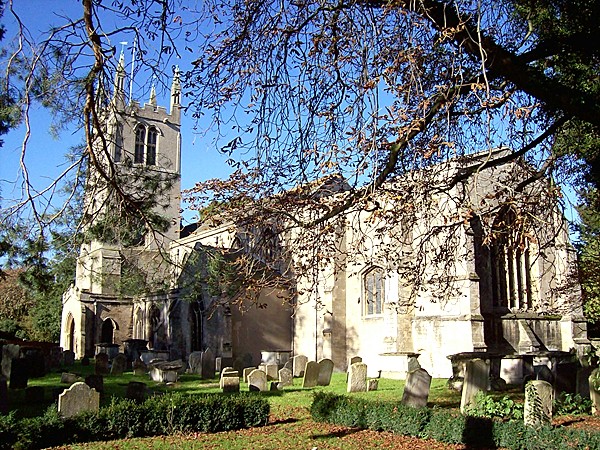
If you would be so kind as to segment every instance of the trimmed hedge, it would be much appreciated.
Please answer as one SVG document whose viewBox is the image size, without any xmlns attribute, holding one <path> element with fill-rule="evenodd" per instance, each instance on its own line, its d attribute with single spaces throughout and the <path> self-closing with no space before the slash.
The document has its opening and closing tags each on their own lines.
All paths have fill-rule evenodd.
<svg viewBox="0 0 600 450">
<path fill-rule="evenodd" d="M 351 427 L 365 428 L 381 431 L 390 431 L 403 435 L 434 439 L 440 442 L 452 444 L 464 444 L 477 448 L 504 448 L 518 450 L 559 449 L 571 450 L 578 449 L 600 449 L 600 433 L 573 429 L 548 427 L 536 428 L 526 427 L 522 421 L 500 421 L 483 418 L 464 416 L 457 412 L 436 408 L 414 408 L 393 402 L 379 402 L 322 392 L 316 392 L 311 407 L 311 416 L 316 421 Z"/>
<path fill-rule="evenodd" d="M 43 416 L 18 420 L 11 414 L 0 418 L 0 449 L 37 449 L 79 442 L 174 434 L 180 432 L 212 432 L 232 430 L 267 424 L 270 410 L 270 406 L 267 400 L 252 394 L 187 396 L 176 394 L 150 398 L 142 403 L 124 399 L 115 399 L 109 406 L 101 408 L 97 413 L 85 413 L 65 420 L 59 416 L 55 406 L 50 407 Z"/>
</svg>

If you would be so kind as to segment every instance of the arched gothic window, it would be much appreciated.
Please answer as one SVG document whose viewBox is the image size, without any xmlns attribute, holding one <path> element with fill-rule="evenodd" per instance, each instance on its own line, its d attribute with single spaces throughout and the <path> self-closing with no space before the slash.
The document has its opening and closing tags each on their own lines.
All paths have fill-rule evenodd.
<svg viewBox="0 0 600 450">
<path fill-rule="evenodd" d="M 151 127 L 148 131 L 146 151 L 146 165 L 151 166 L 156 165 L 156 155 L 157 135 L 158 135 L 156 127 Z"/>
<path fill-rule="evenodd" d="M 494 224 L 494 232 L 496 237 L 490 248 L 492 296 L 494 306 L 513 309 L 526 310 L 533 307 L 533 284 L 532 273 L 531 242 L 523 231 L 516 214 L 512 208 L 508 208 L 500 213 Z"/>
<path fill-rule="evenodd" d="M 136 130 L 135 140 L 134 159 L 134 163 L 139 164 L 143 164 L 144 162 L 145 145 L 146 137 L 146 132 L 145 128 L 141 125 L 139 125 Z"/>
<path fill-rule="evenodd" d="M 120 162 L 122 157 L 123 134 L 123 124 L 121 123 L 117 123 L 115 133 L 115 145 L 114 158 L 114 162 Z"/>
<path fill-rule="evenodd" d="M 366 272 L 363 276 L 363 310 L 365 316 L 380 315 L 383 313 L 384 296 L 384 283 L 385 277 L 383 269 L 377 267 L 373 267 Z"/>
</svg>

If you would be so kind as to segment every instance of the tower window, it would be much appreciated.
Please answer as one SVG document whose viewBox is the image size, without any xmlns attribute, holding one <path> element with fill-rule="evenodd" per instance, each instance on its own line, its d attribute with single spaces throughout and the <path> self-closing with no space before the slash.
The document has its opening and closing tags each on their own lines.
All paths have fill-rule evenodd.
<svg viewBox="0 0 600 450">
<path fill-rule="evenodd" d="M 120 162 L 121 160 L 122 155 L 123 135 L 123 127 L 122 123 L 118 123 L 116 127 L 115 134 L 115 142 L 114 161 L 116 162 Z"/>
<path fill-rule="evenodd" d="M 384 270 L 378 267 L 373 267 L 364 274 L 363 279 L 363 291 L 364 313 L 367 316 L 376 315 L 380 315 L 383 313 L 384 293 Z"/>
<path fill-rule="evenodd" d="M 134 163 L 139 164 L 143 164 L 144 162 L 145 145 L 146 131 L 144 127 L 140 125 L 136 130 L 135 144 L 134 157 Z"/>
<path fill-rule="evenodd" d="M 148 131 L 147 141 L 146 154 L 146 165 L 155 165 L 156 161 L 156 152 L 157 134 L 157 130 L 155 127 L 151 127 Z"/>
</svg>

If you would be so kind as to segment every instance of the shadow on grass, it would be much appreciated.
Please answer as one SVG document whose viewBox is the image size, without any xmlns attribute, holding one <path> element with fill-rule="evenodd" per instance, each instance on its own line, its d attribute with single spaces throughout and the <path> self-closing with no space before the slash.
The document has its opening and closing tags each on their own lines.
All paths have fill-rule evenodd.
<svg viewBox="0 0 600 450">
<path fill-rule="evenodd" d="M 311 435 L 311 439 L 321 440 L 326 439 L 336 438 L 340 438 L 357 433 L 363 431 L 359 428 L 346 428 L 344 429 L 324 434 L 315 434 Z"/>
</svg>

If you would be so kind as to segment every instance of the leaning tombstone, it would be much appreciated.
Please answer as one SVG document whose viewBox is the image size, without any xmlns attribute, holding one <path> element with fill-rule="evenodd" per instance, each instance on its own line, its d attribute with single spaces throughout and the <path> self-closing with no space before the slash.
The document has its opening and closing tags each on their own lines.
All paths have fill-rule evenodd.
<svg viewBox="0 0 600 450">
<path fill-rule="evenodd" d="M 318 386 L 329 386 L 330 384 L 334 366 L 333 360 L 327 358 L 323 358 L 318 363 L 319 367 L 318 380 Z"/>
<path fill-rule="evenodd" d="M 250 391 L 267 391 L 267 374 L 263 371 L 259 369 L 254 369 L 248 376 L 248 383 Z"/>
<path fill-rule="evenodd" d="M 303 384 L 303 388 L 308 388 L 317 386 L 319 374 L 319 364 L 315 361 L 309 361 L 306 365 L 304 372 Z"/>
<path fill-rule="evenodd" d="M 280 390 L 284 387 L 293 385 L 293 374 L 291 370 L 287 368 L 284 367 L 278 371 L 279 378 L 279 382 L 277 386 L 278 389 Z"/>
<path fill-rule="evenodd" d="M 460 409 L 461 413 L 465 414 L 468 408 L 474 405 L 476 397 L 479 392 L 486 392 L 489 381 L 489 366 L 484 360 L 478 359 L 466 362 L 464 368 L 464 378 L 462 390 Z"/>
<path fill-rule="evenodd" d="M 58 414 L 64 418 L 68 418 L 86 411 L 97 412 L 99 409 L 99 403 L 100 397 L 99 393 L 82 382 L 76 382 L 62 393 L 59 395 L 58 404 Z"/>
<path fill-rule="evenodd" d="M 525 387 L 524 422 L 525 426 L 539 427 L 545 425 L 550 425 L 552 420 L 553 386 L 549 383 L 542 380 L 534 380 L 527 383 Z"/>
<path fill-rule="evenodd" d="M 145 400 L 146 392 L 146 384 L 142 382 L 130 381 L 127 386 L 125 397 L 129 399 L 133 400 L 137 402 L 142 402 Z"/>
<path fill-rule="evenodd" d="M 427 404 L 432 378 L 425 369 L 420 368 L 408 373 L 402 399 L 403 404 L 414 407 L 425 407 Z"/>
<path fill-rule="evenodd" d="M 112 359 L 111 375 L 115 375 L 117 376 L 122 375 L 125 370 L 126 370 L 127 362 L 127 358 L 125 354 L 123 353 L 119 353 Z"/>
<path fill-rule="evenodd" d="M 109 358 L 108 354 L 104 353 L 100 353 L 96 355 L 95 360 L 95 373 L 101 375 L 107 375 L 109 372 Z"/>
<path fill-rule="evenodd" d="M 347 392 L 363 392 L 367 391 L 367 365 L 361 362 L 357 362 L 352 364 L 349 369 L 348 375 L 347 388 Z"/>
<path fill-rule="evenodd" d="M 293 362 L 293 376 L 296 377 L 303 377 L 305 368 L 308 361 L 307 357 L 303 355 L 297 355 L 292 358 Z"/>
<path fill-rule="evenodd" d="M 256 369 L 255 367 L 247 367 L 243 369 L 242 373 L 243 377 L 243 380 L 246 384 L 248 381 L 248 376 L 253 370 L 257 370 Z"/>
<path fill-rule="evenodd" d="M 91 388 L 95 389 L 98 393 L 103 394 L 104 392 L 104 379 L 103 375 L 92 374 L 85 377 L 85 383 Z"/>
<path fill-rule="evenodd" d="M 9 389 L 23 389 L 27 387 L 29 375 L 28 361 L 24 358 L 12 359 L 9 383 Z"/>
</svg>

